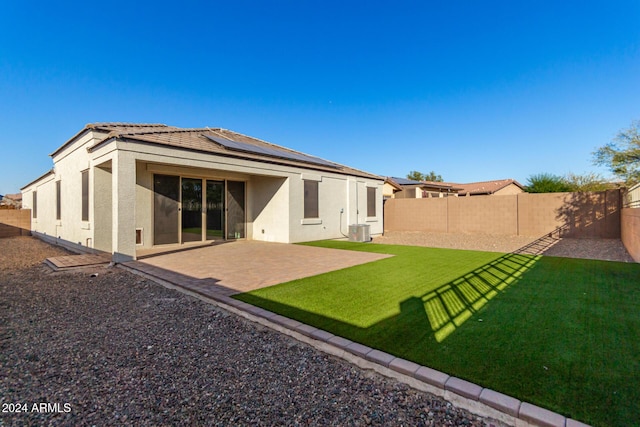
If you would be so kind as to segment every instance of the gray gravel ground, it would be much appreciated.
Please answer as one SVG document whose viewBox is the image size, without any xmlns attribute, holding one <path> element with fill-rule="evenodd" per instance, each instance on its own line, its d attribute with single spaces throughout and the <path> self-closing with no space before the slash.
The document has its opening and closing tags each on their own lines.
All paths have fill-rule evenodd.
<svg viewBox="0 0 640 427">
<path fill-rule="evenodd" d="M 545 238 L 539 239 L 525 236 L 441 233 L 408 231 L 395 231 L 393 232 L 385 232 L 384 236 L 378 236 L 373 239 L 373 243 L 419 246 L 499 252 L 514 252 L 536 241 L 540 242 L 539 248 L 544 248 L 543 255 L 552 256 L 626 262 L 635 262 L 625 248 L 620 239 L 607 239 Z"/>
<path fill-rule="evenodd" d="M 411 389 L 400 383 L 360 369 L 280 334 L 238 317 L 216 307 L 117 269 L 98 269 L 55 274 L 39 263 L 46 257 L 62 255 L 63 251 L 31 238 L 1 240 L 0 276 L 0 399 L 3 404 L 26 403 L 29 411 L 39 402 L 60 404 L 60 413 L 0 413 L 0 425 L 332 425 L 484 426 L 492 424 L 431 395 Z"/>
</svg>

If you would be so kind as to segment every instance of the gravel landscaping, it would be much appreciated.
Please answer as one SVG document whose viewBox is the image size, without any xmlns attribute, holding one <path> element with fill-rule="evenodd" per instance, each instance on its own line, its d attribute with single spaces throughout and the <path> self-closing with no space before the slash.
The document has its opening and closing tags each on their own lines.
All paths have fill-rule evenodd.
<svg viewBox="0 0 640 427">
<path fill-rule="evenodd" d="M 507 253 L 514 252 L 534 242 L 536 238 L 524 236 L 472 234 L 459 234 L 405 231 L 393 231 L 374 238 L 373 243 L 406 245 L 496 252 L 503 252 Z M 601 239 L 550 238 L 539 240 L 541 247 L 546 247 L 542 255 L 553 256 L 625 262 L 635 262 L 626 250 L 620 239 Z"/>
<path fill-rule="evenodd" d="M 27 413 L 0 413 L 0 425 L 357 425 L 487 426 L 497 424 L 477 417 L 435 396 L 414 390 L 398 382 L 358 368 L 297 341 L 208 304 L 115 268 L 98 268 L 55 273 L 41 264 L 43 258 L 67 254 L 62 249 L 50 246 L 34 238 L 3 238 L 0 260 L 0 397 L 3 405 L 27 404 Z M 33 403 L 50 403 L 44 412 L 33 411 Z"/>
</svg>

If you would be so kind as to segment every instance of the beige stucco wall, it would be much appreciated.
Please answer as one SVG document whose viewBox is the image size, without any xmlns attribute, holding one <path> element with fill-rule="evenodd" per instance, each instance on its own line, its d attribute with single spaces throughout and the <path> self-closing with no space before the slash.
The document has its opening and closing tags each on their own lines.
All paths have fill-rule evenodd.
<svg viewBox="0 0 640 427">
<path fill-rule="evenodd" d="M 275 242 L 284 242 L 289 241 L 289 212 L 288 208 L 289 178 L 281 177 L 252 176 L 248 183 L 247 190 L 248 199 L 247 223 L 247 239 Z"/>
<path fill-rule="evenodd" d="M 94 230 L 92 202 L 93 192 L 89 190 L 89 221 L 82 221 L 82 171 L 89 170 L 89 189 L 93 187 L 93 174 L 91 170 L 92 159 L 86 150 L 86 146 L 93 143 L 93 132 L 86 132 L 75 141 L 53 157 L 54 166 L 52 175 L 33 183 L 22 190 L 24 206 L 28 208 L 32 207 L 32 193 L 36 190 L 38 195 L 37 218 L 33 219 L 31 226 L 33 233 L 48 240 L 64 245 L 73 249 L 91 251 L 94 245 Z M 60 197 L 61 211 L 60 220 L 56 219 L 56 181 L 60 182 Z"/>
<path fill-rule="evenodd" d="M 395 198 L 402 199 L 408 199 L 423 198 L 422 192 L 422 188 L 416 185 L 417 186 L 404 186 L 403 189 L 395 194 Z"/>
<path fill-rule="evenodd" d="M 23 209 L 31 209 L 32 215 L 31 226 L 31 230 L 36 233 L 48 236 L 53 239 L 58 238 L 58 222 L 55 217 L 55 210 L 56 206 L 55 195 L 55 175 L 50 175 L 22 189 L 23 205 Z M 33 191 L 37 192 L 37 217 L 33 218 L 34 211 L 33 208 Z"/>
<path fill-rule="evenodd" d="M 334 173 L 219 156 L 160 146 L 113 140 L 90 153 L 85 149 L 95 143 L 92 132 L 87 132 L 54 157 L 55 175 L 35 183 L 23 191 L 26 208 L 30 203 L 30 192 L 38 188 L 38 217 L 32 224 L 33 230 L 83 246 L 114 253 L 114 260 L 121 261 L 135 257 L 136 249 L 152 247 L 153 243 L 153 173 L 159 173 L 194 178 L 244 181 L 246 185 L 246 235 L 248 239 L 282 242 L 295 242 L 343 237 L 347 233 L 349 224 L 357 222 L 370 224 L 373 235 L 382 233 L 382 200 L 383 180 L 357 178 Z M 309 178 L 319 180 L 319 217 L 316 221 L 303 219 L 304 180 Z M 81 221 L 81 170 L 89 169 L 90 207 L 89 221 Z M 367 186 L 376 187 L 376 217 L 366 218 Z M 55 180 L 62 181 L 62 219 L 55 221 Z M 143 229 L 143 246 L 135 246 L 135 228 Z"/>
<path fill-rule="evenodd" d="M 385 182 L 383 185 L 383 197 L 386 198 L 394 198 L 395 196 L 395 192 L 398 191 L 395 187 L 390 184 Z"/>
<path fill-rule="evenodd" d="M 290 180 L 289 205 L 290 219 L 290 243 L 298 242 L 342 238 L 348 235 L 349 225 L 354 224 L 368 224 L 372 235 L 382 234 L 382 222 L 383 208 L 382 189 L 383 185 L 382 181 L 328 174 L 304 173 Z M 304 187 L 304 179 L 311 179 L 318 180 L 319 204 L 319 219 L 304 219 Z M 367 187 L 376 187 L 376 217 L 367 217 Z"/>
<path fill-rule="evenodd" d="M 93 243 L 95 249 L 108 253 L 112 253 L 112 230 L 113 226 L 112 217 L 112 202 L 113 192 L 112 187 L 113 183 L 112 172 L 112 163 L 110 160 L 92 168 L 90 175 L 90 185 L 91 191 L 90 198 L 93 208 L 92 210 L 90 202 L 90 217 L 94 219 L 92 222 L 94 233 L 94 238 Z"/>
<path fill-rule="evenodd" d="M 516 185 L 512 183 L 507 186 L 493 193 L 493 195 L 511 195 L 524 193 L 524 192 L 521 188 Z"/>
<path fill-rule="evenodd" d="M 81 171 L 90 169 L 90 158 L 85 148 L 87 143 L 91 141 L 93 133 L 89 132 L 64 150 L 53 157 L 55 176 L 55 180 L 61 180 L 61 220 L 59 221 L 58 236 L 65 240 L 70 241 L 80 246 L 93 247 L 93 233 L 91 209 L 89 209 L 89 221 L 82 221 L 82 200 Z M 55 215 L 55 206 L 51 215 Z M 91 175 L 89 184 L 91 187 Z"/>
</svg>

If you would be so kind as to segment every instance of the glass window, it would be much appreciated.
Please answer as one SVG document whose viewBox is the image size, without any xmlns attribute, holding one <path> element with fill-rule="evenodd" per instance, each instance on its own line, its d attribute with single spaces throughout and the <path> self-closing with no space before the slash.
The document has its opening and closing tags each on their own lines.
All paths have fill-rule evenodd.
<svg viewBox="0 0 640 427">
<path fill-rule="evenodd" d="M 81 188 L 82 196 L 82 221 L 89 221 L 89 171 L 82 171 L 81 179 L 82 183 L 81 182 L 82 190 Z"/>
<path fill-rule="evenodd" d="M 32 196 L 32 218 L 36 219 L 37 217 L 37 191 L 33 191 Z"/>
<path fill-rule="evenodd" d="M 376 188 L 374 187 L 367 187 L 367 216 L 370 217 L 375 217 L 376 215 Z"/>
<path fill-rule="evenodd" d="M 318 188 L 318 181 L 304 180 L 304 218 L 319 218 L 319 211 Z"/>
<path fill-rule="evenodd" d="M 59 220 L 61 219 L 61 181 L 56 181 L 56 219 Z"/>
</svg>

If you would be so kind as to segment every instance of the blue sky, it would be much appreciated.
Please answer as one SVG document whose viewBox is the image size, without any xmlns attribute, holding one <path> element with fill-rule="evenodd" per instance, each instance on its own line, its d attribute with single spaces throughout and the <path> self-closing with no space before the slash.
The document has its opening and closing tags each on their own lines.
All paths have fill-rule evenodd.
<svg viewBox="0 0 640 427">
<path fill-rule="evenodd" d="M 222 127 L 381 175 L 404 176 L 411 170 L 434 171 L 451 182 L 514 178 L 524 183 L 530 175 L 543 172 L 559 174 L 608 171 L 593 166 L 591 153 L 640 117 L 640 1 L 484 1 L 420 1 L 416 2 L 306 1 L 58 2 L 24 0 L 4 3 L 0 17 L 0 194 L 12 193 L 53 166 L 48 155 L 88 123 L 108 121 L 160 123 L 183 127 Z"/>
</svg>

